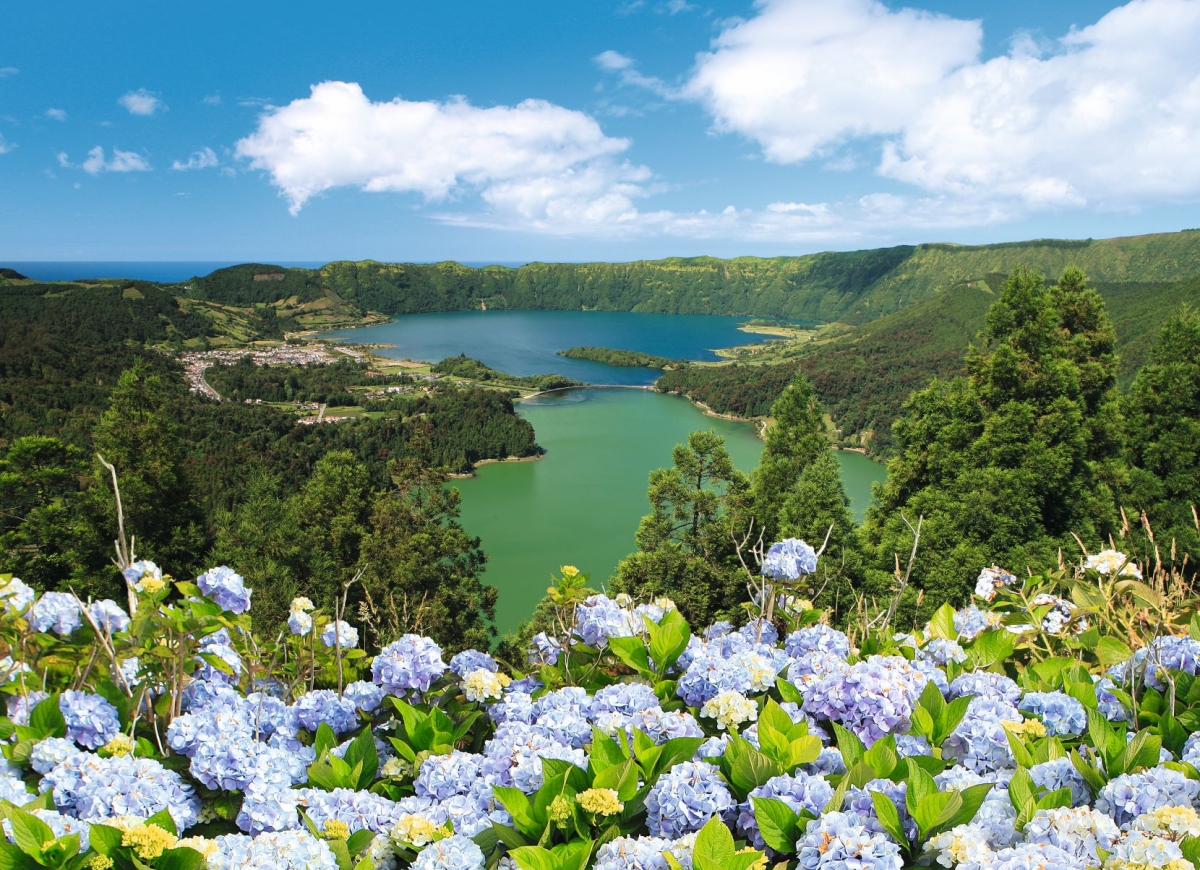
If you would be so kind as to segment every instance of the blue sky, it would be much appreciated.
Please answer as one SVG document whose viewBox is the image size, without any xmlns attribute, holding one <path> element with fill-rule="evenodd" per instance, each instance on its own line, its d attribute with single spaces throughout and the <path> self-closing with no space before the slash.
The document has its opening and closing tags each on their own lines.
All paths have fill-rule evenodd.
<svg viewBox="0 0 1200 870">
<path fill-rule="evenodd" d="M 1099 237 L 1200 227 L 1200 0 L 1112 2 L 880 2 L 869 0 L 496 2 L 422 3 L 396 0 L 338 3 L 165 2 L 6 4 L 0 12 L 0 260 L 589 260 L 691 255 L 789 254 L 926 241 L 986 242 L 1041 237 Z"/>
</svg>

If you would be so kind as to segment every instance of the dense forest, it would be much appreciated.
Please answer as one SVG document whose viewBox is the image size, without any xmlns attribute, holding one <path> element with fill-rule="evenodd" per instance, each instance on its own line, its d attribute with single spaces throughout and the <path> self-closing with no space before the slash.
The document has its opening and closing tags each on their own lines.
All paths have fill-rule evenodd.
<svg viewBox="0 0 1200 870">
<path fill-rule="evenodd" d="M 685 360 L 675 360 L 661 356 L 634 351 L 599 347 L 579 346 L 560 351 L 557 354 L 567 358 L 588 360 L 619 367 L 640 367 L 656 369 L 666 369 L 685 365 Z"/>
<path fill-rule="evenodd" d="M 369 371 L 368 364 L 347 359 L 329 363 L 314 363 L 302 366 L 282 365 L 258 365 L 248 356 L 232 364 L 212 366 L 205 373 L 206 380 L 220 395 L 237 401 L 247 399 L 268 402 L 311 402 L 335 405 L 354 405 L 359 403 L 349 388 L 365 383 L 378 387 L 411 384 L 414 379 L 404 374 L 392 375 Z"/>
<path fill-rule="evenodd" d="M 430 367 L 432 372 L 456 378 L 466 379 L 483 383 L 540 391 L 558 389 L 579 385 L 579 382 L 558 374 L 548 374 L 525 376 L 516 376 L 501 372 L 463 354 L 452 357 L 448 357 Z"/>
</svg>

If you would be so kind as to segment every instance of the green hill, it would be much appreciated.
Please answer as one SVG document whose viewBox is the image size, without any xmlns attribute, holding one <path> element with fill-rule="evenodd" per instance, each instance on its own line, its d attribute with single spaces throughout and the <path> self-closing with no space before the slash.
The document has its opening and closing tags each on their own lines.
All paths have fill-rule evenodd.
<svg viewBox="0 0 1200 870">
<path fill-rule="evenodd" d="M 587 309 L 673 313 L 735 314 L 808 321 L 862 324 L 934 297 L 953 287 L 1026 265 L 1052 276 L 1075 264 L 1099 284 L 1165 284 L 1200 274 L 1200 230 L 1175 233 L 1085 241 L 1042 240 L 979 246 L 929 244 L 850 252 L 831 252 L 795 257 L 722 259 L 703 257 L 617 263 L 534 263 L 516 268 L 493 266 L 476 269 L 452 262 L 432 264 L 388 264 L 371 261 L 331 263 L 315 271 L 251 264 L 221 270 L 187 283 L 181 290 L 188 297 L 226 304 L 344 305 L 344 316 L 374 311 L 389 315 L 487 308 L 540 309 Z"/>
</svg>

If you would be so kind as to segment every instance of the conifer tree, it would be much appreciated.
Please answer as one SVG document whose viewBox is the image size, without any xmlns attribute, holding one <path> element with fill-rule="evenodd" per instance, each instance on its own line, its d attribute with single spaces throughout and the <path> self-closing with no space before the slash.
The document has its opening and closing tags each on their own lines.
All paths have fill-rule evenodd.
<svg viewBox="0 0 1200 870">
<path fill-rule="evenodd" d="M 1055 565 L 1059 547 L 1076 552 L 1072 532 L 1096 547 L 1117 527 L 1115 486 L 1122 478 L 1115 380 L 1114 333 L 1101 300 L 1078 270 L 1070 269 L 1056 286 L 1047 286 L 1040 274 L 1018 270 L 1005 284 L 987 316 L 980 342 L 967 355 L 967 377 L 935 382 L 910 398 L 895 428 L 900 453 L 890 462 L 888 482 L 877 491 L 877 504 L 868 514 L 867 534 L 874 549 L 874 568 L 868 575 L 868 592 L 882 597 L 890 594 L 896 554 L 908 554 L 913 538 L 901 514 L 913 522 L 925 517 L 913 581 L 926 591 L 926 610 L 946 601 L 961 603 L 981 567 L 997 562 L 1018 574 Z"/>
</svg>

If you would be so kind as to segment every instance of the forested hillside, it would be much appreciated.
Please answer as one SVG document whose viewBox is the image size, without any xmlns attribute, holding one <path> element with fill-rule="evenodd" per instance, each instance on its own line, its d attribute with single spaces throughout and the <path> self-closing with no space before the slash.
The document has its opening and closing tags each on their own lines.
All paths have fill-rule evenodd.
<svg viewBox="0 0 1200 870">
<path fill-rule="evenodd" d="M 617 263 L 532 263 L 515 269 L 497 266 L 472 268 L 451 262 L 432 264 L 387 264 L 370 261 L 331 263 L 315 271 L 257 264 L 232 267 L 186 283 L 180 291 L 194 298 L 237 304 L 283 302 L 314 303 L 325 294 L 361 310 L 393 315 L 419 312 L 497 308 L 532 309 L 588 309 L 674 313 L 751 315 L 794 320 L 861 324 L 935 296 L 955 286 L 1025 267 L 1056 276 L 1069 266 L 1081 267 L 1100 286 L 1125 282 L 1166 283 L 1200 274 L 1200 230 L 1103 240 L 1066 241 L 1046 240 L 978 246 L 930 244 L 850 252 L 831 252 L 795 257 L 722 259 L 703 257 Z"/>
</svg>

